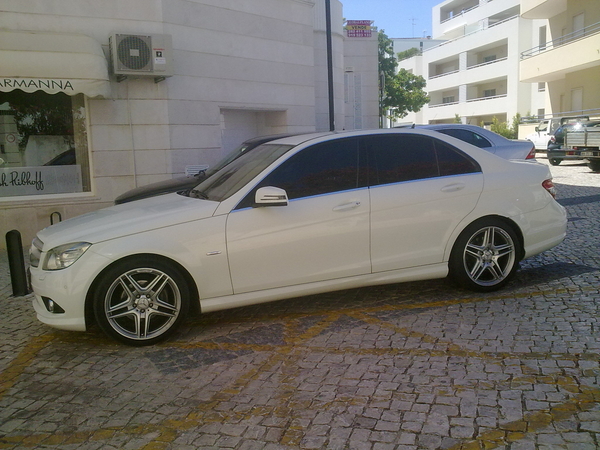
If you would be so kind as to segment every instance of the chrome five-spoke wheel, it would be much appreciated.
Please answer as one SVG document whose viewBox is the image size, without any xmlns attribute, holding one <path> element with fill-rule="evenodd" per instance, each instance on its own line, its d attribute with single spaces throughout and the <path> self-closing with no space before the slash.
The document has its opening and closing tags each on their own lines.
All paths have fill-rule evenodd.
<svg viewBox="0 0 600 450">
<path fill-rule="evenodd" d="M 118 265 L 104 276 L 97 293 L 94 304 L 97 321 L 102 329 L 111 336 L 132 345 L 148 345 L 164 339 L 174 331 L 187 311 L 188 301 L 188 293 L 185 281 L 177 271 L 162 263 L 151 262 L 131 261 Z"/>
<path fill-rule="evenodd" d="M 473 224 L 465 229 L 457 241 L 452 253 L 450 263 L 450 276 L 460 284 L 466 287 L 482 291 L 489 291 L 497 289 L 504 285 L 515 273 L 520 252 L 518 239 L 511 227 L 501 221 L 487 219 Z"/>
</svg>

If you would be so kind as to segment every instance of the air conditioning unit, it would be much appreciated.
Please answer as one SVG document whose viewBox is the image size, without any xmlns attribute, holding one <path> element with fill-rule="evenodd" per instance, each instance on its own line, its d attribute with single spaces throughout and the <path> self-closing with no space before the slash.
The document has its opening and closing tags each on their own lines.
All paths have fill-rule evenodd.
<svg viewBox="0 0 600 450">
<path fill-rule="evenodd" d="M 153 77 L 157 82 L 173 75 L 172 51 L 172 40 L 170 35 L 147 35 L 113 34 L 110 38 L 110 55 L 112 70 L 119 82 L 128 77 Z"/>
</svg>

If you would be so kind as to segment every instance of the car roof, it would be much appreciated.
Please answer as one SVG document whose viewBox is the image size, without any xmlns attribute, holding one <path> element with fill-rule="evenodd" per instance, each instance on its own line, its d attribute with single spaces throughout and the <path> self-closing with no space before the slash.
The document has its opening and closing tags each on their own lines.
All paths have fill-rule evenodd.
<svg viewBox="0 0 600 450">
<path fill-rule="evenodd" d="M 416 127 L 421 128 L 433 130 L 439 129 L 450 128 L 458 129 L 479 130 L 486 129 L 485 128 L 475 125 L 466 124 L 446 123 L 443 124 L 436 124 L 416 125 Z"/>
<path fill-rule="evenodd" d="M 320 132 L 304 134 L 294 135 L 268 142 L 269 144 L 286 145 L 296 146 L 311 141 L 326 141 L 328 137 L 335 138 L 353 137 L 360 136 L 394 134 L 419 134 L 439 138 L 439 134 L 433 129 L 419 126 L 415 128 L 402 127 L 394 128 L 355 130 L 348 130 L 328 132 Z"/>
</svg>

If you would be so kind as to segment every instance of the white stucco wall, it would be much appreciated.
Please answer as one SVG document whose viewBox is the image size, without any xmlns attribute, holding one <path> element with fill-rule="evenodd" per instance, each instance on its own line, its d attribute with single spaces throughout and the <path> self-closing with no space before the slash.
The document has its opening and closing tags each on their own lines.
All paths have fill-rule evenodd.
<svg viewBox="0 0 600 450">
<path fill-rule="evenodd" d="M 93 37 L 107 50 L 111 33 L 144 34 L 171 34 L 173 39 L 174 76 L 158 83 L 148 78 L 129 78 L 119 83 L 112 76 L 110 98 L 87 99 L 88 120 L 93 190 L 86 194 L 0 199 L 0 230 L 21 229 L 26 245 L 36 231 L 48 225 L 50 214 L 58 210 L 64 219 L 111 204 L 115 197 L 128 189 L 181 174 L 187 164 L 213 163 L 222 157 L 224 136 L 228 131 L 226 124 L 236 122 L 223 119 L 228 112 L 238 120 L 244 117 L 251 123 L 246 129 L 248 133 L 269 134 L 286 131 L 312 131 L 316 125 L 315 63 L 314 0 L 257 0 L 250 2 L 235 0 L 101 0 L 94 2 L 74 2 L 66 0 L 31 0 L 5 3 L 0 18 L 0 28 L 80 33 Z M 336 58 L 338 93 L 342 90 L 341 4 L 336 0 L 334 11 L 338 32 Z M 233 145 L 233 137 L 228 135 L 228 145 Z M 343 103 L 339 111 L 343 123 Z M 338 94 L 338 104 L 344 99 Z"/>
</svg>

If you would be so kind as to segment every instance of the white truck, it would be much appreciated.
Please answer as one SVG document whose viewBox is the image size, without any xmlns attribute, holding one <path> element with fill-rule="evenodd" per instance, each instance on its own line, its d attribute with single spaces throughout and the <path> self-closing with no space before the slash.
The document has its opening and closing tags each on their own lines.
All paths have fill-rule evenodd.
<svg viewBox="0 0 600 450">
<path fill-rule="evenodd" d="M 589 120 L 589 116 L 568 116 L 564 117 L 554 118 L 542 120 L 536 128 L 534 133 L 527 134 L 526 139 L 531 141 L 535 146 L 537 150 L 547 150 L 555 131 L 563 124 L 571 122 L 581 122 Z"/>
<path fill-rule="evenodd" d="M 576 130 L 570 130 L 566 132 L 564 143 L 564 150 L 572 150 L 574 155 L 576 155 L 576 159 L 587 160 L 589 168 L 595 172 L 600 172 L 600 126 L 589 126 Z"/>
</svg>

